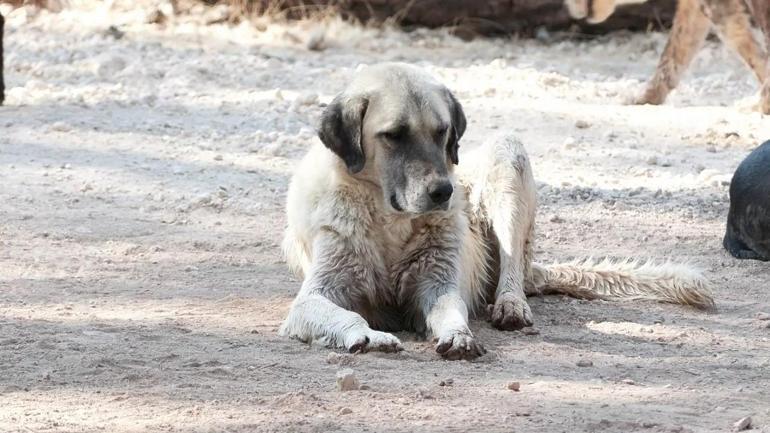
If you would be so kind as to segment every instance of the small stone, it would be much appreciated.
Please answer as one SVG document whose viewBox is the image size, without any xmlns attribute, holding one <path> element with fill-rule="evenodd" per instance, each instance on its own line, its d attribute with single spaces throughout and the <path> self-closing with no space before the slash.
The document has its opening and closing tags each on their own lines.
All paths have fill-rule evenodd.
<svg viewBox="0 0 770 433">
<path fill-rule="evenodd" d="M 549 217 L 549 221 L 555 223 L 560 223 L 564 222 L 564 218 L 563 220 L 559 215 L 555 214 L 554 214 Z"/>
<path fill-rule="evenodd" d="M 337 387 L 339 391 L 348 391 L 357 390 L 360 388 L 360 384 L 354 373 L 353 369 L 344 369 L 337 372 L 336 377 L 336 381 Z"/>
<path fill-rule="evenodd" d="M 646 159 L 646 163 L 649 165 L 657 165 L 658 163 L 658 159 L 655 155 L 651 156 Z"/>
<path fill-rule="evenodd" d="M 426 388 L 419 388 L 417 391 L 416 397 L 421 400 L 432 399 L 433 399 L 433 397 Z"/>
<path fill-rule="evenodd" d="M 311 51 L 323 51 L 326 47 L 326 41 L 325 34 L 324 30 L 319 28 L 310 33 L 308 38 L 305 43 L 306 48 Z"/>
<path fill-rule="evenodd" d="M 99 78 L 106 79 L 112 78 L 127 67 L 127 63 L 125 59 L 117 56 L 110 56 L 99 59 L 96 64 L 94 72 Z"/>
<path fill-rule="evenodd" d="M 589 360 L 581 359 L 575 364 L 579 367 L 591 367 L 593 366 L 593 362 Z"/>
<path fill-rule="evenodd" d="M 156 8 L 152 10 L 146 15 L 145 20 L 146 24 L 162 24 L 166 22 L 166 16 L 161 10 Z"/>
<path fill-rule="evenodd" d="M 67 124 L 66 123 L 61 121 L 57 121 L 52 124 L 50 128 L 51 131 L 62 132 L 67 132 L 71 130 L 71 127 Z"/>
<path fill-rule="evenodd" d="M 449 386 L 453 385 L 453 381 L 454 382 L 452 378 L 448 378 L 439 382 L 439 386 Z"/>
<path fill-rule="evenodd" d="M 295 104 L 303 106 L 307 106 L 317 104 L 319 97 L 317 93 L 308 92 L 310 93 L 304 93 L 297 96 L 295 100 Z"/>
<path fill-rule="evenodd" d="M 520 382 L 511 382 L 507 384 L 507 389 L 518 392 L 519 390 L 520 392 Z"/>
<path fill-rule="evenodd" d="M 747 416 L 737 421 L 733 424 L 733 430 L 734 432 L 738 432 L 750 429 L 752 424 L 752 418 Z"/>
<path fill-rule="evenodd" d="M 563 148 L 566 149 L 574 149 L 576 146 L 576 140 L 572 137 L 566 137 L 563 142 Z"/>
<path fill-rule="evenodd" d="M 533 336 L 535 335 L 539 335 L 540 333 L 541 332 L 537 329 L 532 327 L 525 327 L 527 328 L 523 328 L 521 332 L 525 335 Z"/>
<path fill-rule="evenodd" d="M 758 312 L 755 316 L 756 319 L 760 321 L 770 321 L 770 314 L 768 313 L 762 312 Z"/>
<path fill-rule="evenodd" d="M 342 415 L 346 415 L 351 414 L 353 413 L 352 409 L 348 408 L 349 407 L 345 407 L 341 409 L 340 408 L 339 414 Z"/>
<path fill-rule="evenodd" d="M 579 129 L 586 129 L 590 127 L 591 125 L 590 123 L 584 120 L 577 120 L 575 123 L 575 127 Z"/>
<path fill-rule="evenodd" d="M 211 8 L 204 16 L 204 20 L 207 25 L 222 23 L 227 21 L 231 18 L 231 13 L 230 6 L 225 4 L 220 4 Z"/>
<path fill-rule="evenodd" d="M 629 385 L 634 385 L 637 383 L 634 380 L 626 378 L 621 380 L 621 383 Z"/>
<path fill-rule="evenodd" d="M 534 35 L 536 39 L 542 42 L 546 42 L 550 40 L 550 33 L 545 26 L 539 26 L 535 31 Z"/>
<path fill-rule="evenodd" d="M 350 354 L 340 354 L 335 352 L 331 352 L 327 355 L 326 362 L 329 364 L 345 366 L 352 364 L 354 360 L 354 356 Z"/>
<path fill-rule="evenodd" d="M 213 159 L 216 161 L 221 161 L 223 160 L 223 156 L 220 154 L 216 154 L 218 155 L 215 155 Z"/>
</svg>

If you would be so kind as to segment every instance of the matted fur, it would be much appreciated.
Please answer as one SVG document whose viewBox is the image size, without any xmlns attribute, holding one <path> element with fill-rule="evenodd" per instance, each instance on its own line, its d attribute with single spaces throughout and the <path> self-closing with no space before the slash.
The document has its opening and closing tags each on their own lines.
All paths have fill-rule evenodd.
<svg viewBox="0 0 770 433">
<path fill-rule="evenodd" d="M 455 159 L 451 148 L 434 163 L 455 189 L 450 201 L 438 210 L 401 211 L 388 202 L 382 171 L 389 168 L 382 152 L 409 152 L 402 147 L 377 148 L 382 129 L 403 118 L 419 124 L 465 122 L 460 106 L 445 88 L 415 67 L 399 64 L 386 64 L 366 68 L 327 110 L 323 135 L 329 146 L 313 145 L 293 176 L 287 198 L 287 228 L 283 246 L 289 266 L 305 278 L 280 334 L 352 350 L 400 350 L 400 340 L 385 331 L 410 330 L 435 340 L 437 352 L 450 359 L 473 358 L 485 352 L 468 327 L 468 316 L 479 315 L 491 304 L 491 324 L 500 329 L 517 329 L 534 323 L 525 296 L 541 292 L 561 293 L 579 297 L 652 299 L 701 307 L 713 306 L 705 279 L 695 270 L 683 265 L 628 261 L 587 261 L 545 266 L 533 262 L 536 203 L 536 188 L 528 156 L 520 140 L 505 134 L 493 137 L 477 149 L 462 154 L 457 168 L 449 162 Z M 435 175 L 427 167 L 410 173 L 405 184 L 424 185 L 422 177 Z M 443 143 L 411 144 L 428 152 L 443 152 Z M 343 158 L 337 155 L 350 147 L 350 139 L 362 142 L 351 157 Z M 401 154 L 396 163 L 406 166 L 415 162 Z M 424 202 L 418 195 L 401 194 L 421 206 Z M 461 137 L 464 123 L 455 134 Z"/>
</svg>

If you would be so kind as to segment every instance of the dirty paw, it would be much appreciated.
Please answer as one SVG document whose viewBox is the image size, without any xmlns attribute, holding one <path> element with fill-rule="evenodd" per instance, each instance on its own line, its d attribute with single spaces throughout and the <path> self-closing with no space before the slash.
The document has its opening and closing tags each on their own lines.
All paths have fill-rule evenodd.
<svg viewBox="0 0 770 433">
<path fill-rule="evenodd" d="M 350 353 L 375 351 L 388 352 L 395 352 L 403 350 L 400 340 L 394 336 L 388 333 L 373 330 L 369 329 L 370 330 L 352 332 L 346 339 L 345 346 Z"/>
<path fill-rule="evenodd" d="M 516 330 L 533 325 L 533 317 L 529 306 L 526 299 L 509 292 L 500 295 L 493 306 L 490 306 L 490 321 L 495 328 L 503 330 Z"/>
<path fill-rule="evenodd" d="M 442 336 L 437 339 L 436 350 L 441 356 L 449 360 L 474 359 L 485 354 L 486 350 L 480 343 L 476 342 L 469 330 L 462 332 L 449 333 Z"/>
</svg>

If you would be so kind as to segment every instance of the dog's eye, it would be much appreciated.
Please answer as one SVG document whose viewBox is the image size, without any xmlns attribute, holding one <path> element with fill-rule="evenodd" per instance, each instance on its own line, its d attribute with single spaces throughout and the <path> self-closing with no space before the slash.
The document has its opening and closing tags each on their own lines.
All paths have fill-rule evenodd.
<svg viewBox="0 0 770 433">
<path fill-rule="evenodd" d="M 403 129 L 397 129 L 399 130 L 386 131 L 381 133 L 380 135 L 384 138 L 389 141 L 399 141 L 403 139 L 405 135 L 405 130 Z"/>
<path fill-rule="evenodd" d="M 448 127 L 446 126 L 440 126 L 435 132 L 435 136 L 438 138 L 443 138 L 445 135 L 447 131 Z"/>
</svg>

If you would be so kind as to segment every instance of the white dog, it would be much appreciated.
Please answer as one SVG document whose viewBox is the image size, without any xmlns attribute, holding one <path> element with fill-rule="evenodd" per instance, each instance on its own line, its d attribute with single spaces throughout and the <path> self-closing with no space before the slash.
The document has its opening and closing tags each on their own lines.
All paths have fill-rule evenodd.
<svg viewBox="0 0 770 433">
<path fill-rule="evenodd" d="M 448 359 L 473 358 L 486 352 L 468 328 L 468 315 L 481 313 L 490 302 L 492 324 L 504 330 L 532 325 L 532 315 L 525 295 L 552 291 L 582 297 L 624 297 L 654 299 L 703 307 L 714 305 L 702 276 L 686 267 L 625 262 L 577 263 L 544 267 L 532 262 L 536 193 L 530 163 L 522 145 L 514 138 L 504 137 L 488 142 L 458 165 L 458 144 L 467 124 L 462 108 L 448 89 L 415 67 L 402 64 L 383 64 L 365 68 L 325 110 L 318 133 L 323 144 L 314 145 L 299 166 L 290 185 L 287 204 L 288 226 L 283 246 L 290 265 L 304 277 L 302 287 L 280 332 L 284 335 L 355 351 L 393 351 L 402 348 L 398 339 L 386 331 L 412 330 L 435 339 L 437 352 Z"/>
</svg>

